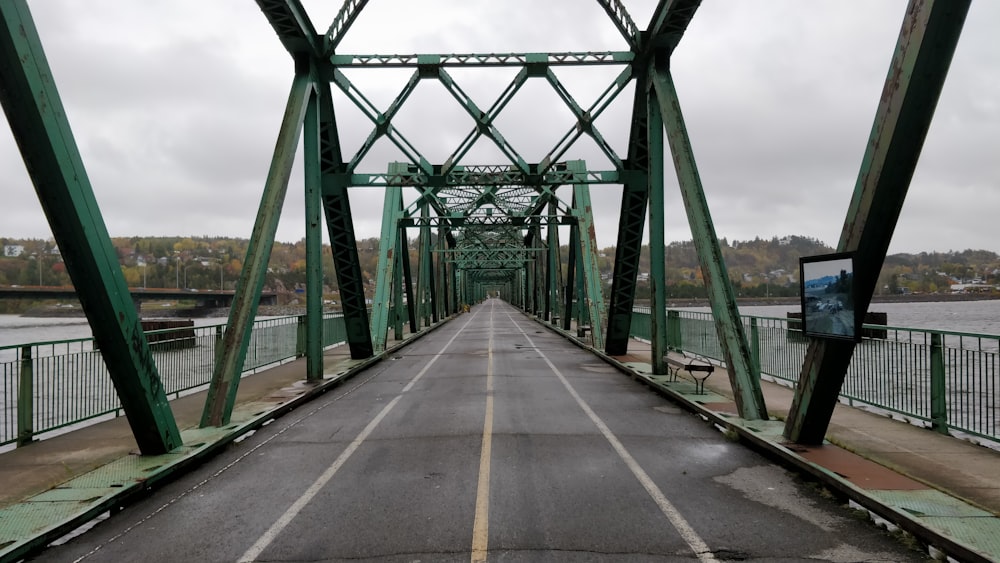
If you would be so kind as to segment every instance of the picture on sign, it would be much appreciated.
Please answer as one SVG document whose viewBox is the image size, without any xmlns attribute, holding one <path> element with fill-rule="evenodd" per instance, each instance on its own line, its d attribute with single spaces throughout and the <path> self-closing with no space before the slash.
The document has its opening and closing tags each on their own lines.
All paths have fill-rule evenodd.
<svg viewBox="0 0 1000 563">
<path fill-rule="evenodd" d="M 802 313 L 802 331 L 808 337 L 842 339 L 861 341 L 861 317 L 855 309 L 855 294 L 856 296 L 854 257 L 853 253 L 837 253 L 833 254 L 800 258 L 800 289 Z"/>
</svg>

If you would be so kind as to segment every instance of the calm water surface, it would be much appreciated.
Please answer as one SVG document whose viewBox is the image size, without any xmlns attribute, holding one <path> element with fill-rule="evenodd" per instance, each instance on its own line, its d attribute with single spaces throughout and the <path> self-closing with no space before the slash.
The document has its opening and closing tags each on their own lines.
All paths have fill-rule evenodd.
<svg viewBox="0 0 1000 563">
<path fill-rule="evenodd" d="M 1000 300 L 984 300 L 979 301 L 926 302 L 916 303 L 875 303 L 870 307 L 870 311 L 888 313 L 888 326 L 911 328 L 931 329 L 996 335 L 1000 335 Z M 796 305 L 773 305 L 769 306 L 740 306 L 740 314 L 745 315 L 785 318 L 787 313 L 800 310 Z M 709 312 L 709 307 L 682 308 L 682 310 L 700 311 Z"/>
</svg>

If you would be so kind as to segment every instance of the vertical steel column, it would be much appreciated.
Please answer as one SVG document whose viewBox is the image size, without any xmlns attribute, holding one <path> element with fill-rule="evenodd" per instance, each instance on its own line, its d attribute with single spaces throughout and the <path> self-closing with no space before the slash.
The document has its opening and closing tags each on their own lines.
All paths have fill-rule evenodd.
<svg viewBox="0 0 1000 563">
<path fill-rule="evenodd" d="M 949 428 L 947 402 L 947 391 L 945 361 L 945 351 L 942 333 L 931 333 L 930 360 L 931 373 L 930 398 L 930 407 L 932 427 L 935 431 L 946 435 L 950 435 Z"/>
<path fill-rule="evenodd" d="M 201 427 L 228 425 L 235 400 L 241 374 L 274 239 L 308 103 L 313 91 L 313 85 L 307 72 L 297 72 L 292 85 L 264 191 L 240 276 L 236 288 L 222 344 L 218 351 L 211 381 L 201 421 Z"/>
<path fill-rule="evenodd" d="M 408 260 L 403 254 L 401 247 L 405 248 L 405 244 L 403 244 L 397 239 L 394 255 L 396 266 L 392 282 L 393 292 L 392 297 L 393 327 L 394 339 L 398 341 L 402 340 L 404 335 L 404 309 L 412 306 L 412 302 L 408 305 L 404 305 L 403 301 L 404 289 L 404 268 L 408 266 Z M 400 228 L 400 234 L 405 232 Z"/>
<path fill-rule="evenodd" d="M 645 68 L 638 68 L 635 84 L 635 91 L 628 152 L 628 168 L 625 172 L 611 291 L 609 296 L 606 353 L 613 356 L 627 353 L 636 286 L 648 198 L 648 182 L 647 178 L 649 158 L 648 143 L 648 81 Z M 585 240 L 585 235 L 581 232 L 581 238 Z"/>
<path fill-rule="evenodd" d="M 577 294 L 575 290 L 576 276 L 580 239 L 578 222 L 574 220 L 573 224 L 570 227 L 570 237 L 568 253 L 567 276 L 564 299 L 565 299 L 562 322 L 562 330 L 570 331 L 574 315 L 574 300 Z"/>
<path fill-rule="evenodd" d="M 323 293 L 321 196 L 322 188 L 322 172 L 320 152 L 320 95 L 314 91 L 309 99 L 304 122 L 303 147 L 305 178 L 304 182 L 305 192 L 306 295 L 305 344 L 306 366 L 306 379 L 310 381 L 323 380 Z"/>
<path fill-rule="evenodd" d="M 105 362 L 139 448 L 144 455 L 163 454 L 181 445 L 182 441 L 164 391 L 161 380 L 105 225 L 35 26 L 26 2 L 22 0 L 1 0 L 0 5 L 0 101 L 53 234 Z"/>
<path fill-rule="evenodd" d="M 24 446 L 34 441 L 34 431 L 33 427 L 34 411 L 34 363 L 32 357 L 32 345 L 25 345 L 20 348 L 19 375 L 17 406 L 17 447 Z"/>
<path fill-rule="evenodd" d="M 553 200 L 549 203 L 547 232 L 548 262 L 547 269 L 549 273 L 547 277 L 549 282 L 547 303 L 546 320 L 555 323 L 558 315 L 560 288 L 562 280 L 560 249 L 558 229 L 557 203 L 553 192 Z"/>
<path fill-rule="evenodd" d="M 405 227 L 400 227 L 400 231 L 397 254 L 402 261 L 402 286 L 406 302 L 404 307 L 402 301 L 397 300 L 395 303 L 396 309 L 405 308 L 406 314 L 406 318 L 409 322 L 411 335 L 420 331 L 417 313 L 419 304 L 415 298 L 413 291 L 412 266 L 410 258 L 409 243 L 407 232 Z"/>
<path fill-rule="evenodd" d="M 396 241 L 399 231 L 398 222 L 400 202 L 402 201 L 402 192 L 400 186 L 388 186 L 385 190 L 379 254 L 375 293 L 372 309 L 371 330 L 374 352 L 381 353 L 385 351 L 389 325 L 389 313 L 390 303 L 395 277 L 395 270 L 397 261 L 396 252 Z M 390 173 L 399 165 L 390 164 Z"/>
<path fill-rule="evenodd" d="M 856 310 L 862 314 L 867 310 L 913 174 L 970 5 L 970 0 L 910 0 L 877 111 L 838 246 L 838 251 L 855 251 Z M 784 431 L 785 437 L 800 444 L 820 444 L 824 438 L 854 349 L 853 341 L 813 340 L 809 346 Z"/>
<path fill-rule="evenodd" d="M 734 397 L 740 416 L 748 420 L 767 419 L 768 415 L 759 381 L 759 372 L 755 374 L 747 341 L 733 291 L 712 221 L 678 99 L 666 61 L 659 61 L 659 66 L 650 70 L 655 93 L 659 103 L 685 208 L 699 259 Z"/>
<path fill-rule="evenodd" d="M 663 119 L 655 98 L 651 91 L 645 100 L 648 105 L 648 125 L 649 169 L 648 173 L 649 211 L 650 294 L 651 298 L 650 332 L 651 340 L 651 366 L 654 374 L 667 374 L 666 356 L 667 352 L 666 307 L 665 235 L 664 164 Z"/>
<path fill-rule="evenodd" d="M 458 269 L 456 264 L 452 262 L 448 270 L 448 278 L 451 289 L 449 293 L 450 297 L 451 307 L 450 314 L 455 314 L 460 312 L 461 303 L 459 297 L 459 292 Z M 457 247 L 457 240 L 450 231 L 447 235 L 447 244 L 449 250 L 454 251 Z"/>
<path fill-rule="evenodd" d="M 581 297 L 585 297 L 591 329 L 592 346 L 597 349 L 605 348 L 604 320 L 607 316 L 597 258 L 597 245 L 590 194 L 588 184 L 577 184 L 574 188 L 574 213 L 579 224 L 581 245 L 581 261 L 583 268 L 583 280 L 586 290 Z M 568 163 L 568 168 L 579 180 L 586 176 L 586 164 L 582 161 L 572 161 Z"/>
<path fill-rule="evenodd" d="M 418 238 L 418 265 L 417 288 L 417 310 L 418 324 L 425 327 L 429 327 L 432 307 L 431 296 L 433 289 L 430 225 L 426 223 L 429 216 L 429 207 L 427 203 L 422 203 L 420 211 L 422 219 Z"/>
<path fill-rule="evenodd" d="M 331 249 L 345 324 L 347 340 L 352 359 L 370 358 L 374 353 L 364 286 L 363 274 L 361 269 L 347 186 L 339 174 L 345 167 L 342 154 L 329 84 L 323 82 L 317 86 L 320 97 L 320 155 L 323 168 L 323 204 Z"/>
</svg>

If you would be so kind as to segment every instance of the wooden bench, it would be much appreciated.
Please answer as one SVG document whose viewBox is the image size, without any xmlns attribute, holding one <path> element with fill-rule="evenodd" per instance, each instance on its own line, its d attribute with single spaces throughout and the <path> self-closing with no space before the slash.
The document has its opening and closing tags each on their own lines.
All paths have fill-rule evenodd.
<svg viewBox="0 0 1000 563">
<path fill-rule="evenodd" d="M 715 365 L 702 357 L 677 350 L 671 350 L 666 354 L 665 359 L 672 381 L 676 381 L 680 370 L 684 370 L 690 374 L 694 380 L 696 385 L 696 393 L 703 394 L 705 381 L 714 371 Z"/>
</svg>

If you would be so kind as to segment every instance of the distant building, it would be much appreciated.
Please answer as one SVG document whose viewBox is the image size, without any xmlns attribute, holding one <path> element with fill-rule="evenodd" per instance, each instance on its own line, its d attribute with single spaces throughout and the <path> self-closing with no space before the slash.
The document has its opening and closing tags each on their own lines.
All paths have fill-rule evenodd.
<svg viewBox="0 0 1000 563">
<path fill-rule="evenodd" d="M 24 251 L 24 247 L 21 245 L 4 245 L 4 257 L 18 257 L 22 255 Z"/>
</svg>

